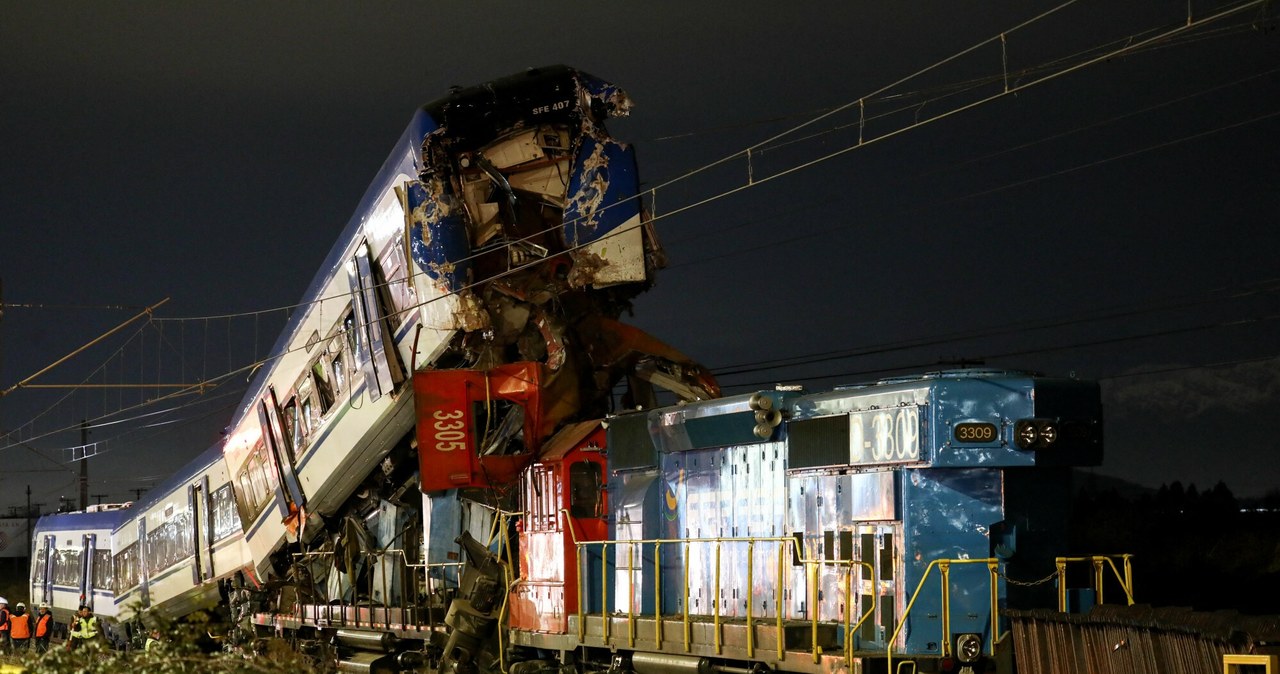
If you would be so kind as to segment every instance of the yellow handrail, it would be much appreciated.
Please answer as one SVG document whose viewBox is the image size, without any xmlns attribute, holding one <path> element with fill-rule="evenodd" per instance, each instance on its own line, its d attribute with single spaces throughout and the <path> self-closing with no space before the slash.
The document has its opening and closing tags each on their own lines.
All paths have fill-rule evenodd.
<svg viewBox="0 0 1280 674">
<path fill-rule="evenodd" d="M 721 542 L 717 540 L 715 550 L 715 563 L 714 586 L 715 590 L 713 594 L 714 614 L 713 625 L 715 650 L 716 654 L 721 654 L 722 650 L 720 627 L 720 604 L 721 582 L 720 578 L 721 562 Z"/>
<path fill-rule="evenodd" d="M 784 657 L 784 644 L 782 623 L 783 607 L 783 598 L 784 546 L 778 546 L 777 575 L 777 587 L 775 599 L 775 607 L 777 638 L 777 657 L 780 662 Z"/>
<path fill-rule="evenodd" d="M 994 558 L 983 558 L 979 559 L 939 559 L 931 561 L 925 570 L 913 594 L 886 645 L 886 657 L 888 670 L 892 671 L 892 655 L 893 647 L 918 597 L 935 566 L 939 567 L 942 578 L 942 610 L 943 632 L 942 639 L 944 655 L 949 653 L 950 600 L 949 595 L 949 569 L 951 564 L 985 564 L 992 570 L 991 577 L 992 586 L 991 601 L 992 630 L 990 636 L 990 653 L 994 655 L 996 643 L 999 637 L 998 628 L 998 594 L 994 588 L 998 576 L 997 572 L 999 560 Z"/>
<path fill-rule="evenodd" d="M 635 545 L 633 544 L 628 546 L 628 557 L 627 561 L 628 581 L 627 585 L 628 591 L 628 640 L 629 647 L 634 648 L 635 644 L 635 616 L 634 612 L 635 590 L 635 574 L 634 559 Z"/>
<path fill-rule="evenodd" d="M 818 579 L 823 565 L 845 567 L 846 609 L 841 620 L 845 630 L 845 650 L 852 652 L 855 633 L 874 613 L 878 603 L 878 593 L 872 592 L 870 604 L 854 624 L 852 613 L 853 566 L 865 567 L 874 579 L 874 566 L 860 560 L 827 560 L 803 558 L 799 553 L 795 539 L 791 537 L 757 537 L 737 538 L 727 537 L 593 541 L 579 541 L 570 531 L 578 566 L 581 571 L 586 546 L 599 546 L 601 551 L 602 641 L 609 643 L 611 627 L 608 615 L 608 547 L 628 544 L 627 573 L 631 575 L 627 612 L 629 645 L 634 648 L 636 638 L 635 621 L 634 562 L 635 546 L 654 545 L 654 569 L 661 569 L 661 546 L 707 544 L 714 545 L 714 575 L 711 589 L 713 642 L 716 654 L 723 654 L 724 646 L 721 590 L 722 550 L 724 543 L 745 544 L 747 548 L 747 588 L 755 588 L 755 546 L 761 543 L 778 543 L 775 614 L 778 660 L 784 659 L 785 651 L 783 633 L 785 553 L 789 548 L 806 571 L 808 585 L 812 588 L 811 607 L 811 649 L 815 664 L 821 661 L 822 650 L 818 641 L 820 617 Z M 684 554 L 684 563 L 682 624 L 684 652 L 692 652 L 692 633 L 690 615 L 690 567 L 692 555 Z M 660 575 L 655 573 L 654 644 L 660 646 L 663 638 L 662 589 Z M 752 594 L 746 600 L 747 657 L 755 657 L 755 614 Z M 586 637 L 585 574 L 579 571 L 578 642 L 583 643 Z M 561 509 L 567 520 L 569 513 Z"/>
<path fill-rule="evenodd" d="M 1132 554 L 1097 555 L 1078 557 L 1055 557 L 1055 566 L 1057 571 L 1059 612 L 1067 612 L 1066 565 L 1072 562 L 1091 562 L 1094 572 L 1094 588 L 1098 605 L 1104 603 L 1103 591 L 1104 577 L 1103 564 L 1110 566 L 1112 573 L 1119 583 L 1126 596 L 1127 605 L 1134 605 L 1132 586 Z M 1115 559 L 1121 559 L 1124 570 L 1122 574 L 1115 564 Z"/>
<path fill-rule="evenodd" d="M 755 645 L 754 640 L 753 612 L 752 605 L 754 582 L 754 541 L 748 541 L 747 548 L 747 579 L 746 624 L 747 633 L 746 637 L 747 647 L 747 658 L 754 658 Z"/>
<path fill-rule="evenodd" d="M 661 573 L 654 573 L 654 580 L 655 599 L 654 606 L 655 628 L 655 650 L 661 650 L 663 637 L 663 628 L 661 616 L 662 587 L 661 582 Z M 661 569 L 660 543 L 654 545 L 654 569 Z"/>
</svg>

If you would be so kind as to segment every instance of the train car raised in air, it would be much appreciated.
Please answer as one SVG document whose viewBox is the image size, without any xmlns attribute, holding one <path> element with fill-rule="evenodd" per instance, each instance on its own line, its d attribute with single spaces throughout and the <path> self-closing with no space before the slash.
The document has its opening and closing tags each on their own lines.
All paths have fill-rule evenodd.
<svg viewBox="0 0 1280 674">
<path fill-rule="evenodd" d="M 355 600 L 365 571 L 341 564 L 334 551 L 363 551 L 376 540 L 400 550 L 424 533 L 401 534 L 399 516 L 428 519 L 443 531 L 461 531 L 490 512 L 457 491 L 472 486 L 474 474 L 443 473 L 448 496 L 432 501 L 417 494 L 422 481 L 414 427 L 425 406 L 459 401 L 468 420 L 481 417 L 492 431 L 479 470 L 503 463 L 502 480 L 514 477 L 533 457 L 532 450 L 567 420 L 607 413 L 614 384 L 625 377 L 634 384 L 636 401 L 649 399 L 655 382 L 689 398 L 716 396 L 715 382 L 676 350 L 616 321 L 661 265 L 661 252 L 639 204 L 634 152 L 608 135 L 603 122 L 630 109 L 621 89 L 571 68 L 555 65 L 460 91 L 418 110 L 376 176 L 268 356 L 261 362 L 223 440 L 123 514 L 109 533 L 82 514 L 37 525 L 37 532 L 63 525 L 113 544 L 117 617 L 130 618 L 135 603 L 143 612 L 175 617 L 231 599 L 240 612 L 254 593 L 284 585 L 299 596 Z M 477 391 L 470 373 L 449 389 L 449 372 L 496 372 L 505 366 L 514 374 L 505 381 L 546 402 L 531 415 L 498 392 Z M 457 557 L 460 547 L 410 545 L 391 571 L 433 555 Z M 436 441 L 451 443 L 455 428 L 437 428 Z"/>
<path fill-rule="evenodd" d="M 1007 371 L 967 370 L 910 376 L 815 392 L 782 388 L 723 398 L 712 376 L 675 349 L 617 320 L 661 265 L 661 252 L 639 201 L 634 152 L 608 135 L 603 122 L 631 106 L 620 88 L 559 65 L 460 90 L 417 111 L 326 260 L 218 443 L 137 504 L 106 519 L 75 513 L 40 520 L 35 535 L 49 546 L 31 587 L 55 597 L 51 561 L 98 541 L 107 541 L 114 618 L 179 617 L 200 608 L 223 613 L 230 648 L 264 649 L 280 638 L 323 670 L 535 674 L 569 671 L 650 674 L 996 671 L 1008 664 L 1008 606 L 1051 606 L 1043 590 L 1009 582 L 1051 574 L 1063 546 L 1071 470 L 1102 460 L 1102 416 L 1097 384 Z M 655 387 L 666 388 L 679 403 L 660 406 Z M 100 586 L 60 582 L 69 593 Z"/>
</svg>

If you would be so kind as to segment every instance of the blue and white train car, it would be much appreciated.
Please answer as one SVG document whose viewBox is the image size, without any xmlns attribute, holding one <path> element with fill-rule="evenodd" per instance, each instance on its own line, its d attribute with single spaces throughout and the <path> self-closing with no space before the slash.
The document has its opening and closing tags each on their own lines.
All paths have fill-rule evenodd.
<svg viewBox="0 0 1280 674">
<path fill-rule="evenodd" d="M 141 611 L 152 611 L 169 618 L 176 618 L 201 609 L 210 609 L 223 601 L 218 581 L 246 569 L 252 568 L 221 447 L 215 445 L 134 504 L 111 535 L 114 553 L 115 613 L 122 621 Z"/>
<path fill-rule="evenodd" d="M 112 531 L 131 514 L 128 509 L 97 506 L 94 511 L 45 515 L 38 520 L 33 534 L 30 595 L 32 605 L 47 601 L 56 620 L 67 624 L 81 605 L 89 605 L 97 615 L 110 619 L 116 618 L 115 585 L 113 579 L 113 560 Z"/>
</svg>

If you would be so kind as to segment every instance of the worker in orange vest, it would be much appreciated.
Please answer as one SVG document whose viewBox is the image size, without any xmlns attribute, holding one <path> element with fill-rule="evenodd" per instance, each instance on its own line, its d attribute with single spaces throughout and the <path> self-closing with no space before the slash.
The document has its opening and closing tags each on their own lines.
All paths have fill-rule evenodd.
<svg viewBox="0 0 1280 674">
<path fill-rule="evenodd" d="M 31 616 L 26 613 L 26 605 L 22 602 L 18 602 L 9 618 L 10 637 L 13 651 L 18 653 L 25 652 L 28 648 L 31 635 Z"/>
<path fill-rule="evenodd" d="M 50 612 L 50 608 L 47 602 L 42 602 L 38 608 L 39 612 L 35 620 L 34 638 L 37 652 L 43 653 L 47 651 L 51 640 L 53 629 L 53 617 Z"/>
<path fill-rule="evenodd" d="M 0 654 L 7 654 L 9 649 L 9 622 L 10 614 L 7 601 L 4 597 L 0 596 Z"/>
</svg>

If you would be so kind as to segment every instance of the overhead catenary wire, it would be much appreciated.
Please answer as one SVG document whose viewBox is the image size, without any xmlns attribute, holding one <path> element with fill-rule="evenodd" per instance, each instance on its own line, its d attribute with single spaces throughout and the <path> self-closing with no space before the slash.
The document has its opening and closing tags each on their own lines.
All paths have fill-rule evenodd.
<svg viewBox="0 0 1280 674">
<path fill-rule="evenodd" d="M 1051 172 L 1015 181 L 991 188 L 968 193 L 943 201 L 918 204 L 902 209 L 907 212 L 943 205 L 957 203 L 1013 189 L 1110 163 L 1134 157 L 1264 121 L 1280 116 L 1280 109 L 1249 118 L 1107 157 Z M 847 229 L 848 225 L 838 224 L 818 229 L 813 229 L 797 234 L 707 256 L 669 266 L 667 270 L 675 270 L 696 264 L 725 259 L 763 250 L 775 250 L 780 246 L 816 238 Z M 711 236 L 756 222 L 753 220 L 693 236 Z M 808 209 L 816 204 L 809 204 Z"/>
<path fill-rule="evenodd" d="M 878 141 L 886 139 L 1046 82 L 1099 62 L 1152 47 L 1163 41 L 1264 4 L 1266 0 L 1248 0 L 1237 5 L 1191 22 L 1163 30 L 1149 29 L 1140 33 L 1150 37 L 1110 41 L 1107 45 L 1120 45 L 1097 53 L 1101 46 L 1077 52 L 1088 56 L 1032 81 L 1012 86 L 1005 92 L 983 98 L 865 141 L 846 146 L 835 151 L 753 180 L 659 215 L 653 215 L 652 223 L 733 195 L 745 190 L 829 160 Z M 833 108 L 802 123 L 649 188 L 637 195 L 602 207 L 601 211 L 616 207 L 636 199 L 655 196 L 658 191 L 733 160 L 746 157 L 748 153 L 768 148 L 782 139 L 838 113 L 856 106 L 862 101 L 875 97 L 1001 39 L 999 35 L 1009 35 L 1028 27 L 1079 1 L 1069 0 L 1010 28 L 845 104 Z M 302 309 L 310 305 L 351 296 L 354 292 L 344 292 L 337 295 L 261 310 L 195 317 L 158 319 L 170 321 L 231 318 L 253 316 L 265 313 Z M 498 248 L 510 248 L 561 228 L 562 223 L 501 244 Z M 456 263 L 472 260 L 482 254 L 492 253 L 492 248 L 452 261 Z M 542 259 L 507 270 L 512 273 L 540 264 Z M 560 255 L 572 253 L 591 244 L 572 246 Z M 384 284 L 405 282 L 426 272 L 416 271 L 404 280 Z M 416 306 L 421 306 L 437 300 L 433 298 Z M 492 278 L 477 283 L 489 282 Z"/>
<path fill-rule="evenodd" d="M 673 211 L 655 216 L 653 221 L 673 216 L 688 210 L 734 194 L 748 187 L 752 187 L 828 160 L 870 143 L 879 141 L 925 124 L 931 123 L 1007 94 L 1039 84 L 1101 60 L 1149 46 L 1193 27 L 1197 27 L 1251 7 L 1260 6 L 1261 2 L 1248 2 L 1199 20 L 1191 20 L 1184 26 L 1157 34 L 1147 39 L 1067 67 L 1062 70 L 1027 83 L 1010 87 L 1007 92 L 977 101 L 920 121 L 907 127 L 864 141 L 860 138 L 858 143 L 760 178 L 752 176 L 747 185 L 733 188 L 699 201 L 679 207 Z M 713 162 L 682 176 L 649 189 L 641 195 L 655 198 L 658 190 L 709 168 L 745 155 L 815 123 L 855 104 L 861 106 L 868 97 L 873 97 L 983 46 L 1014 32 L 1072 4 L 1077 0 L 1062 4 L 994 37 L 973 46 L 872 93 L 797 126 L 792 129 L 755 144 L 738 153 Z M 220 317 L 252 315 L 301 307 L 310 303 L 305 302 L 287 307 L 237 314 L 226 314 Z M 542 259 L 526 265 L 519 266 L 478 283 L 485 283 L 522 270 L 536 264 L 541 264 Z M 230 328 L 228 322 L 228 369 L 232 370 Z M 432 298 L 407 309 L 416 309 L 441 298 Z M 255 366 L 269 362 L 273 357 L 260 360 L 255 358 Z M 573 247 L 561 254 L 569 254 L 583 246 Z M 202 317 L 206 320 L 219 317 Z M 516 245 L 517 241 L 506 245 Z M 328 298 L 313 301 L 320 302 Z"/>
<path fill-rule="evenodd" d="M 1056 345 L 1013 350 L 979 355 L 975 360 L 985 362 L 992 359 L 1017 357 L 1110 345 L 1147 339 L 1200 332 L 1221 328 L 1236 327 L 1280 320 L 1280 313 L 1251 318 L 1221 321 L 1121 336 L 1080 341 Z M 935 368 L 940 364 L 936 361 L 921 361 L 862 370 L 849 370 L 841 372 L 791 378 L 787 381 L 820 381 L 834 379 L 845 379 L 879 374 Z M 722 384 L 722 389 L 748 389 L 774 386 L 778 381 L 759 380 L 751 382 L 735 384 Z"/>
<path fill-rule="evenodd" d="M 1029 331 L 1053 329 L 1093 322 L 1108 321 L 1159 312 L 1171 311 L 1231 300 L 1236 300 L 1263 294 L 1280 294 L 1280 277 L 1245 285 L 1219 288 L 1205 292 L 1188 294 L 1155 302 L 1134 303 L 1104 308 L 1098 311 L 1072 316 L 983 327 L 969 331 L 954 332 L 911 340 L 901 340 L 852 349 L 846 349 L 794 356 L 783 359 L 772 359 L 724 365 L 712 369 L 720 376 L 797 366 L 900 350 L 911 349 L 1008 334 L 1021 334 Z"/>
</svg>

